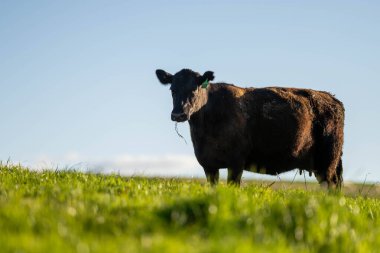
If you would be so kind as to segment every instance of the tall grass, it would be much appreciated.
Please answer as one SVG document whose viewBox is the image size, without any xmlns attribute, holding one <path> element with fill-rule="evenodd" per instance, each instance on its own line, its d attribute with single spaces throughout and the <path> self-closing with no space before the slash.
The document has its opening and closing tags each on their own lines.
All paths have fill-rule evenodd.
<svg viewBox="0 0 380 253">
<path fill-rule="evenodd" d="M 0 169 L 0 252 L 214 252 L 380 252 L 380 200 L 375 197 L 348 196 L 343 193 L 331 193 L 321 190 L 289 189 L 274 189 L 253 183 L 249 183 L 240 188 L 230 187 L 223 184 L 213 188 L 199 181 L 179 179 L 126 178 L 115 175 L 107 176 L 64 171 L 55 171 L 33 172 L 19 166 L 3 165 Z"/>
</svg>

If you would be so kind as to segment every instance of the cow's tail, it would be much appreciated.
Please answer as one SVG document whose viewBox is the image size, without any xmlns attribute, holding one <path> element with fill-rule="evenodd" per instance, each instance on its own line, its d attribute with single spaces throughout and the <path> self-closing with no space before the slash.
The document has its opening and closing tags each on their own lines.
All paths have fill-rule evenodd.
<svg viewBox="0 0 380 253">
<path fill-rule="evenodd" d="M 343 184 L 343 170 L 342 159 L 340 158 L 338 165 L 336 169 L 337 183 L 337 188 L 340 189 L 341 189 L 341 188 Z"/>
</svg>

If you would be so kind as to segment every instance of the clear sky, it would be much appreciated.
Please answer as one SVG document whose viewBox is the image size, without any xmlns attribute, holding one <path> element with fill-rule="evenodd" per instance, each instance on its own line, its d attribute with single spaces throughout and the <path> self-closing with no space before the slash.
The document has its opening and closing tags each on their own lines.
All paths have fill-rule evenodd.
<svg viewBox="0 0 380 253">
<path fill-rule="evenodd" d="M 344 179 L 362 181 L 367 174 L 367 181 L 380 181 L 380 112 L 380 6 L 379 1 L 160 1 L 2 1 L 0 3 L 0 97 L 0 160 L 10 160 L 32 166 L 78 166 L 101 171 L 117 171 L 127 174 L 202 175 L 202 170 L 194 158 L 187 123 L 179 125 L 179 130 L 188 141 L 187 145 L 177 136 L 170 118 L 172 103 L 169 88 L 159 84 L 153 71 L 159 67 L 173 74 L 183 68 L 189 68 L 202 73 L 207 70 L 214 71 L 216 79 L 245 87 L 251 86 L 258 87 L 271 86 L 302 87 L 330 91 L 345 103 L 346 115 L 344 156 Z"/>
</svg>

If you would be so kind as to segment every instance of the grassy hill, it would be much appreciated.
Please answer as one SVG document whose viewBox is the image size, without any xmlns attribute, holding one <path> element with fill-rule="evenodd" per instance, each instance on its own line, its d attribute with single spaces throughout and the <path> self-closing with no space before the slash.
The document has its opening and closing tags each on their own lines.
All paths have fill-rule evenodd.
<svg viewBox="0 0 380 253">
<path fill-rule="evenodd" d="M 20 166 L 0 166 L 0 252 L 7 252 L 216 252 L 380 252 L 380 200 L 375 188 L 368 186 L 358 186 L 345 189 L 340 194 L 324 191 L 310 184 L 306 191 L 303 184 L 271 184 L 252 182 L 245 183 L 241 188 L 228 187 L 223 182 L 215 189 L 198 180 L 174 179 L 126 178 L 115 175 L 110 176 L 78 173 L 74 172 L 32 172 Z"/>
</svg>

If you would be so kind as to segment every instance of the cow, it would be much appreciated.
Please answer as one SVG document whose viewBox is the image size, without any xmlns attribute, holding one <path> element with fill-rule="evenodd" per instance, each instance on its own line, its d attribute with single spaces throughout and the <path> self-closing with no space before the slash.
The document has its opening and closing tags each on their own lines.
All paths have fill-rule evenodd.
<svg viewBox="0 0 380 253">
<path fill-rule="evenodd" d="M 214 79 L 213 71 L 207 71 L 202 75 L 189 69 L 183 69 L 173 75 L 157 68 L 156 75 L 162 85 L 170 85 L 173 101 L 173 109 L 171 113 L 171 120 L 178 122 L 189 121 L 195 156 L 205 172 L 207 180 L 212 185 L 218 184 L 220 168 L 228 168 L 227 182 L 231 184 L 240 185 L 243 170 L 264 174 L 275 175 L 295 169 L 306 172 L 314 173 L 319 183 L 330 188 L 340 189 L 343 181 L 342 153 L 344 134 L 344 105 L 334 96 L 327 92 L 309 89 L 277 87 L 255 88 L 242 88 L 228 83 L 211 83 Z"/>
</svg>

